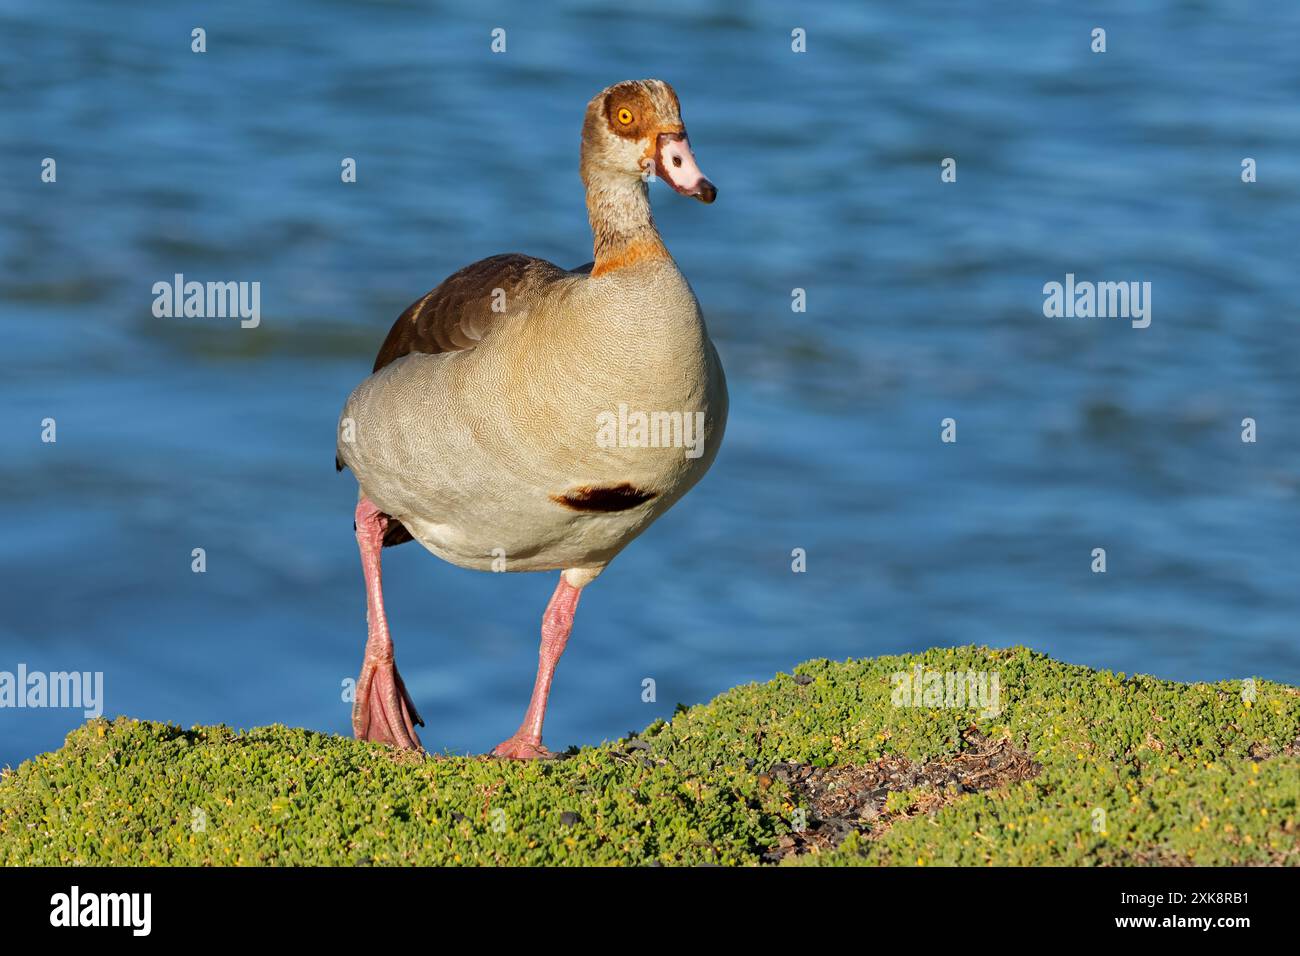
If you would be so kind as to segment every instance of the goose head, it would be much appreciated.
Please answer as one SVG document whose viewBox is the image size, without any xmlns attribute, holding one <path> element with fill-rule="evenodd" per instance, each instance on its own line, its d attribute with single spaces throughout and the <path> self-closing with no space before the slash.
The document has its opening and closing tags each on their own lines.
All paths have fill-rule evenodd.
<svg viewBox="0 0 1300 956">
<path fill-rule="evenodd" d="M 670 85 L 658 79 L 620 82 L 603 90 L 588 103 L 583 129 L 581 170 L 584 181 L 590 187 L 595 181 L 622 178 L 647 180 L 652 173 L 680 193 L 710 204 L 716 197 L 717 189 L 701 172 L 692 153 L 681 116 L 678 97 Z"/>
</svg>

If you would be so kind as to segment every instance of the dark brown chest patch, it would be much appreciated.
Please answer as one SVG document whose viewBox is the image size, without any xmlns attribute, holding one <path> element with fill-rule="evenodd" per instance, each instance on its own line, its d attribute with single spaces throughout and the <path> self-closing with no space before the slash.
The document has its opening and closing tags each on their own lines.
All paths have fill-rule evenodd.
<svg viewBox="0 0 1300 956">
<path fill-rule="evenodd" d="M 628 483 L 609 486 L 582 486 L 550 497 L 555 502 L 576 511 L 589 512 L 618 512 L 632 509 L 658 496 L 659 493 L 638 488 Z"/>
</svg>

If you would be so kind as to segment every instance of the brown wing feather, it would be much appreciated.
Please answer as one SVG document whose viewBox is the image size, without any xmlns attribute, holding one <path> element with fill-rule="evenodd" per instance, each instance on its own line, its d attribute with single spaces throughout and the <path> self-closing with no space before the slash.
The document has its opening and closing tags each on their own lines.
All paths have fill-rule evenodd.
<svg viewBox="0 0 1300 956">
<path fill-rule="evenodd" d="M 435 354 L 473 348 L 489 330 L 494 320 L 516 311 L 548 284 L 571 274 L 549 262 L 520 254 L 502 254 L 479 261 L 459 270 L 405 310 L 394 324 L 380 349 L 374 364 L 373 373 L 409 353 Z M 383 547 L 395 546 L 414 539 L 398 519 L 389 517 L 383 539 Z M 336 456 L 336 470 L 342 470 L 344 464 Z M 580 274 L 591 270 L 588 266 L 575 271 Z"/>
<path fill-rule="evenodd" d="M 382 547 L 391 547 L 415 540 L 410 533 L 400 521 L 389 517 L 382 541 Z"/>
<path fill-rule="evenodd" d="M 376 358 L 373 371 L 378 371 L 396 359 L 413 352 L 433 354 L 473 348 L 489 330 L 493 321 L 513 312 L 546 285 L 571 274 L 550 262 L 516 253 L 489 257 L 459 270 L 405 310 L 393 325 Z"/>
</svg>

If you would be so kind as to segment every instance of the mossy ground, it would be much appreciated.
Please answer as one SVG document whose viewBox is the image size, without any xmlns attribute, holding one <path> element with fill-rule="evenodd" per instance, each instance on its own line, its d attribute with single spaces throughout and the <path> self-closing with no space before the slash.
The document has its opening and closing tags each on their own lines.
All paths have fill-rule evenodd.
<svg viewBox="0 0 1300 956">
<path fill-rule="evenodd" d="M 70 734 L 63 749 L 26 762 L 0 778 L 0 864 L 756 864 L 798 821 L 801 795 L 767 772 L 774 764 L 857 765 L 891 756 L 926 762 L 962 751 L 968 730 L 1024 748 L 1043 769 L 1032 779 L 939 802 L 916 792 L 891 796 L 888 828 L 851 835 L 836 849 L 786 858 L 789 864 L 1300 864 L 1300 689 L 1260 681 L 1245 695 L 1241 681 L 1187 685 L 1063 664 L 1025 649 L 959 648 L 844 663 L 811 661 L 765 684 L 741 686 L 624 741 L 580 749 L 566 759 L 529 763 L 450 757 L 426 759 L 343 738 L 277 726 L 239 733 L 224 727 L 180 728 L 125 719 L 92 721 Z M 933 671 L 980 671 L 999 674 L 1001 711 L 991 717 L 971 709 L 893 706 L 891 676 L 919 665 Z"/>
</svg>

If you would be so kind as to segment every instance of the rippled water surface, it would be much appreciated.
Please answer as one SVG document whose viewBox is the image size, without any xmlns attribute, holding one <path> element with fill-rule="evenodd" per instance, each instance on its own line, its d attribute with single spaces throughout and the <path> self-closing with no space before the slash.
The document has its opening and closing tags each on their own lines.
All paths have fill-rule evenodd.
<svg viewBox="0 0 1300 956">
<path fill-rule="evenodd" d="M 710 208 L 654 188 L 656 220 L 701 300 L 728 373 L 733 405 L 725 446 L 710 476 L 589 588 L 551 699 L 550 744 L 597 742 L 810 657 L 866 656 L 968 642 L 1029 645 L 1073 662 L 1189 680 L 1257 675 L 1300 682 L 1297 238 L 1300 234 L 1300 6 L 1259 2 L 1046 3 L 762 4 L 477 4 L 435 14 L 415 3 L 13 3 L 0 8 L 0 427 L 7 506 L 0 546 L 0 669 L 103 671 L 107 713 L 188 723 L 291 724 L 347 733 L 340 683 L 358 670 L 366 622 L 351 520 L 355 483 L 332 469 L 335 418 L 398 312 L 455 268 L 483 256 L 516 249 L 572 266 L 591 258 L 576 161 L 581 110 L 594 92 L 619 79 L 656 75 L 676 85 L 699 162 L 721 191 Z M 384 555 L 397 655 L 434 749 L 483 751 L 515 727 L 533 681 L 539 620 L 552 575 L 490 575 L 455 569 L 410 544 Z M 153 317 L 151 286 L 174 276 L 261 282 L 263 323 Z M 1152 282 L 1152 324 L 1043 317 L 1042 285 L 1065 277 Z M 58 746 L 80 713 L 0 709 L 0 765 Z M 339 183 L 341 157 L 357 158 L 359 182 Z M 192 27 L 207 29 L 209 52 L 190 53 Z M 1090 53 L 1089 31 L 1107 28 L 1108 52 Z M 57 185 L 38 180 L 45 156 L 58 159 Z M 1242 157 L 1257 159 L 1259 182 L 1240 182 Z M 489 53 L 492 28 L 507 29 L 507 53 Z M 942 158 L 957 158 L 957 183 L 939 182 Z M 1093 548 L 1107 549 L 1108 573 L 1089 573 Z M 791 549 L 807 549 L 808 573 L 791 574 Z M 808 53 L 789 51 L 794 26 L 808 30 Z M 944 417 L 958 421 L 957 444 L 938 441 Z M 1258 421 L 1259 442 L 1240 442 L 1242 418 Z M 207 573 L 190 572 L 194 547 L 207 550 Z M 41 420 L 53 417 L 58 443 L 40 442 Z M 807 312 L 791 312 L 794 287 L 807 289 Z M 642 678 L 657 680 L 657 702 L 641 701 Z"/>
</svg>

